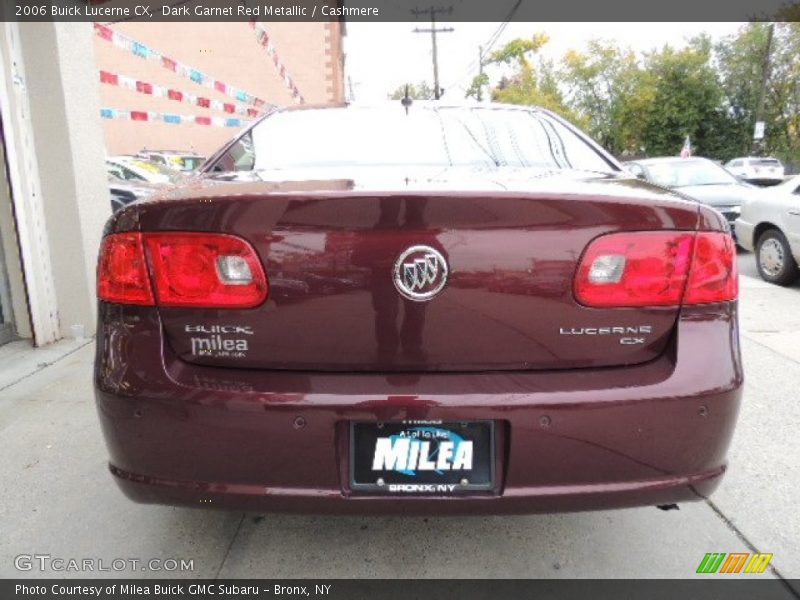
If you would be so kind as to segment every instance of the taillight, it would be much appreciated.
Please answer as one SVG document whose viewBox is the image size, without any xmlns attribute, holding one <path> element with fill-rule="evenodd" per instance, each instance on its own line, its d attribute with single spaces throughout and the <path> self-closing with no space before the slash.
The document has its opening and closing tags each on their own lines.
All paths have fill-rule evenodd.
<svg viewBox="0 0 800 600">
<path fill-rule="evenodd" d="M 97 281 L 98 297 L 104 301 L 123 304 L 154 305 L 154 299 L 148 274 L 143 248 L 141 233 L 117 233 L 107 236 L 102 242 L 98 264 Z"/>
<path fill-rule="evenodd" d="M 237 237 L 220 234 L 192 233 L 147 233 L 144 238 L 153 272 L 157 304 L 161 306 L 195 306 L 213 308 L 250 308 L 261 304 L 267 298 L 267 284 L 266 277 L 253 248 L 245 241 Z"/>
<path fill-rule="evenodd" d="M 267 298 L 268 284 L 262 267 L 255 252 L 248 242 L 238 237 L 222 234 L 182 232 L 178 233 L 136 233 L 112 234 L 104 240 L 100 261 L 101 271 L 98 281 L 98 297 L 109 302 L 171 306 L 189 306 L 211 308 L 250 308 L 260 305 Z M 112 263 L 114 249 L 124 241 L 130 245 L 134 239 L 138 254 L 137 280 L 143 281 L 149 295 L 139 301 L 131 301 L 128 296 L 107 294 L 103 276 L 104 264 L 109 263 L 108 272 L 112 275 L 121 271 L 127 279 L 133 279 L 133 274 L 125 274 L 126 264 L 118 260 Z M 146 252 L 153 281 L 153 292 L 151 290 L 144 256 Z M 119 255 L 122 260 L 134 251 L 125 250 L 129 254 Z"/>
<path fill-rule="evenodd" d="M 617 233 L 602 236 L 594 240 L 585 251 L 578 269 L 574 287 L 576 299 L 586 306 L 597 307 L 674 306 L 682 304 L 701 304 L 736 299 L 738 287 L 733 244 L 728 234 L 720 232 L 698 232 L 654 231 Z"/>
<path fill-rule="evenodd" d="M 702 304 L 736 299 L 738 295 L 738 274 L 736 266 L 736 250 L 732 239 L 728 234 L 715 232 L 701 232 L 697 234 L 691 270 L 683 304 Z"/>
</svg>

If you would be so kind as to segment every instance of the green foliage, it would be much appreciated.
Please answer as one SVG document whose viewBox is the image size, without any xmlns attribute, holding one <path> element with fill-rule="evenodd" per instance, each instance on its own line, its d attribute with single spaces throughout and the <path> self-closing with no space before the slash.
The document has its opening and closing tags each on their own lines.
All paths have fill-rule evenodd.
<svg viewBox="0 0 800 600">
<path fill-rule="evenodd" d="M 492 100 L 511 104 L 534 105 L 548 109 L 578 124 L 583 124 L 582 119 L 566 105 L 552 62 L 537 57 L 538 51 L 550 40 L 545 34 L 537 33 L 530 39 L 519 39 L 513 40 L 500 49 L 491 54 L 485 64 L 490 65 L 495 64 L 512 66 L 516 71 L 512 77 L 503 79 L 491 93 Z"/>
<path fill-rule="evenodd" d="M 711 148 L 710 140 L 717 127 L 723 122 L 719 118 L 722 107 L 722 92 L 715 71 L 710 64 L 711 56 L 707 41 L 703 39 L 682 50 L 675 50 L 668 46 L 659 51 L 648 54 L 645 58 L 643 67 L 647 75 L 645 85 L 651 87 L 650 96 L 653 100 L 644 108 L 642 136 L 646 152 L 652 155 L 672 155 L 678 153 L 687 134 L 692 139 L 697 153 L 703 155 L 713 155 L 715 148 Z"/>
<path fill-rule="evenodd" d="M 599 40 L 589 42 L 587 54 L 570 51 L 563 57 L 560 74 L 569 91 L 569 104 L 588 124 L 589 133 L 612 152 L 619 153 L 629 148 L 636 149 L 643 143 L 637 134 L 638 117 L 643 107 L 649 105 L 648 90 L 644 85 L 644 74 L 640 71 L 633 52 Z"/>
<path fill-rule="evenodd" d="M 389 96 L 389 100 L 399 100 L 405 97 L 407 91 L 410 98 L 418 100 L 432 100 L 435 96 L 433 87 L 424 81 L 417 84 L 404 84 L 395 89 Z"/>
<path fill-rule="evenodd" d="M 465 95 L 465 98 L 474 98 L 481 101 L 483 97 L 483 89 L 490 84 L 489 75 L 485 73 L 481 73 L 474 77 Z"/>
<path fill-rule="evenodd" d="M 513 40 L 489 56 L 486 65 L 494 65 L 506 74 L 491 92 L 492 99 L 503 102 L 542 106 L 562 115 L 585 128 L 615 155 L 677 155 L 688 134 L 697 154 L 723 160 L 750 154 L 764 61 L 769 23 L 752 23 L 714 45 L 708 36 L 696 37 L 680 50 L 669 46 L 639 55 L 610 41 L 596 40 L 589 43 L 585 52 L 570 51 L 556 64 L 542 59 L 538 51 L 549 41 L 545 34 L 537 34 L 529 39 Z M 763 151 L 789 162 L 800 163 L 800 22 L 775 23 L 765 105 L 766 136 Z M 474 79 L 467 96 L 475 96 L 487 84 L 488 76 Z"/>
</svg>

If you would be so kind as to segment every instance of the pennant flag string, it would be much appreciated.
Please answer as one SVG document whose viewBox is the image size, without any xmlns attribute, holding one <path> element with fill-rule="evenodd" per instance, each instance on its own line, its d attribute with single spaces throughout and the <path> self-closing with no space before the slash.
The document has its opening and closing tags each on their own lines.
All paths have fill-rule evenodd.
<svg viewBox="0 0 800 600">
<path fill-rule="evenodd" d="M 258 109 L 220 101 L 165 87 L 159 85 L 103 70 L 99 70 L 99 78 L 101 83 L 119 87 L 140 93 L 157 97 L 161 97 L 180 102 L 184 102 L 204 108 L 208 108 L 231 114 L 235 114 L 248 117 L 257 117 L 261 113 Z"/>
<path fill-rule="evenodd" d="M 259 108 L 275 106 L 258 97 L 243 90 L 227 84 L 208 75 L 197 69 L 166 56 L 144 44 L 130 38 L 106 25 L 99 23 L 94 23 L 94 31 L 98 37 L 118 47 L 129 51 L 138 57 L 158 63 L 164 68 L 203 86 L 235 99 L 239 102 Z"/>
<path fill-rule="evenodd" d="M 110 108 L 101 108 L 100 113 L 101 117 L 107 119 L 116 119 L 143 122 L 152 122 L 159 121 L 170 124 L 193 124 L 206 126 L 229 127 L 243 127 L 249 124 L 250 120 L 245 120 L 238 118 L 232 118 L 192 115 L 185 115 L 147 111 L 142 111 L 126 110 Z"/>
<path fill-rule="evenodd" d="M 305 100 L 297 86 L 289 74 L 285 65 L 281 60 L 275 47 L 270 38 L 269 34 L 263 26 L 252 19 L 249 24 L 254 31 L 258 42 L 266 52 L 271 59 L 279 75 L 295 100 L 302 104 Z"/>
</svg>

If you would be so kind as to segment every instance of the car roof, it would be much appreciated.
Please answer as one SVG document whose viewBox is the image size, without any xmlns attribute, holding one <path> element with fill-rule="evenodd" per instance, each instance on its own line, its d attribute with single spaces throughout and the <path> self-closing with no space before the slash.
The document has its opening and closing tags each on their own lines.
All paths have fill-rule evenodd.
<svg viewBox="0 0 800 600">
<path fill-rule="evenodd" d="M 482 108 L 527 111 L 547 111 L 541 107 L 534 105 L 524 105 L 490 102 L 480 102 L 468 99 L 451 101 L 435 100 L 421 100 L 413 99 L 408 110 L 413 111 L 414 107 L 430 108 Z M 317 104 L 301 104 L 282 107 L 277 107 L 274 112 L 285 111 L 319 110 L 338 109 L 384 109 L 398 107 L 402 107 L 401 100 L 388 100 L 376 102 L 323 103 Z"/>
<path fill-rule="evenodd" d="M 113 155 L 111 156 L 107 156 L 106 159 L 107 161 L 116 162 L 122 162 L 141 161 L 146 162 L 146 159 L 139 157 L 135 155 Z"/>
<path fill-rule="evenodd" d="M 779 184 L 778 188 L 779 187 L 793 188 L 796 185 L 800 184 L 800 174 L 793 176 Z"/>
<path fill-rule="evenodd" d="M 707 158 L 697 156 L 687 157 L 674 156 L 672 157 L 659 157 L 636 160 L 625 161 L 629 163 L 634 163 L 646 166 L 649 165 L 664 164 L 672 162 L 715 162 Z"/>
</svg>

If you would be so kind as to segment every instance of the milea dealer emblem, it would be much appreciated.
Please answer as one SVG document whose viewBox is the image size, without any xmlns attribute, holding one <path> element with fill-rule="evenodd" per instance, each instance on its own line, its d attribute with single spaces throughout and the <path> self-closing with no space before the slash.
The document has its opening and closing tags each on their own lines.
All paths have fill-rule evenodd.
<svg viewBox="0 0 800 600">
<path fill-rule="evenodd" d="M 407 249 L 397 259 L 394 266 L 394 282 L 397 289 L 404 297 L 414 301 L 425 301 L 429 300 L 439 293 L 445 286 L 448 274 L 448 267 L 443 255 L 430 246 L 418 245 Z"/>
</svg>

